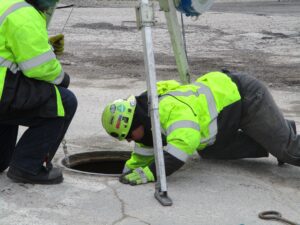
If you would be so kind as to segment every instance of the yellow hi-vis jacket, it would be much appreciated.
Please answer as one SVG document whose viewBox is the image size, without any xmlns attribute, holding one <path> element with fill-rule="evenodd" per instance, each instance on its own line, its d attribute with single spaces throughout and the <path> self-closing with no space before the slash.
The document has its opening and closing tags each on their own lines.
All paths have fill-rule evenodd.
<svg viewBox="0 0 300 225">
<path fill-rule="evenodd" d="M 167 144 L 163 149 L 178 159 L 184 162 L 197 150 L 201 150 L 215 142 L 218 130 L 217 117 L 224 107 L 228 106 L 240 100 L 241 98 L 237 85 L 232 81 L 230 77 L 223 73 L 219 72 L 210 72 L 198 78 L 194 84 L 182 85 L 175 80 L 157 82 L 157 87 L 159 98 L 159 107 L 160 123 L 162 132 L 166 137 Z M 148 166 L 153 162 L 153 149 L 142 145 L 137 142 L 131 157 L 126 163 L 126 168 L 131 169 Z"/>
<path fill-rule="evenodd" d="M 54 53 L 51 46 L 48 42 L 48 35 L 46 27 L 46 22 L 45 15 L 23 0 L 1 0 L 0 9 L 0 106 L 6 102 L 15 101 L 6 95 L 10 94 L 13 95 L 13 91 L 5 91 L 9 88 L 16 88 L 15 92 L 22 93 L 23 89 L 33 85 L 36 93 L 30 92 L 31 94 L 36 95 L 42 100 L 31 101 L 33 106 L 27 105 L 26 110 L 37 106 L 34 104 L 45 104 L 47 98 L 43 99 L 40 89 L 47 87 L 53 92 L 52 96 L 47 96 L 56 98 L 56 116 L 64 116 L 64 109 L 62 103 L 60 94 L 55 84 L 60 84 L 65 76 L 61 66 Z M 42 88 L 31 80 L 36 80 L 43 81 Z M 23 85 L 25 76 L 25 82 L 31 83 L 26 87 Z M 15 75 L 22 74 L 18 81 Z M 21 94 L 15 94 L 18 98 L 22 98 Z M 22 110 L 22 106 L 17 106 L 18 110 Z M 23 96 L 23 98 L 27 98 L 31 96 Z M 20 82 L 20 84 L 15 84 Z M 5 108 L 6 106 L 1 107 Z"/>
</svg>

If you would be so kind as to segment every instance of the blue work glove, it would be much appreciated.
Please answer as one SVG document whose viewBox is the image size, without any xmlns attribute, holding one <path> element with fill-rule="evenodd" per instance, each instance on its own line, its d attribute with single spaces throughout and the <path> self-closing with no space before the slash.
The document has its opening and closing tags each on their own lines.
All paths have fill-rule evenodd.
<svg viewBox="0 0 300 225">
<path fill-rule="evenodd" d="M 119 178 L 119 181 L 124 184 L 136 185 L 143 184 L 150 182 L 154 182 L 155 180 L 154 176 L 149 167 L 143 167 L 145 168 L 140 167 L 138 168 L 121 175 Z"/>
</svg>

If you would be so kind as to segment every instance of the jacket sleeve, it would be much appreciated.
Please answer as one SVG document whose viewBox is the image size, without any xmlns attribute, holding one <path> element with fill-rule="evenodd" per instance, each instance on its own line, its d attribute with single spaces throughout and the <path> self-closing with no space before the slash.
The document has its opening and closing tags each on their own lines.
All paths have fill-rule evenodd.
<svg viewBox="0 0 300 225">
<path fill-rule="evenodd" d="M 32 7 L 26 7 L 19 10 L 9 19 L 10 25 L 8 27 L 6 35 L 7 39 L 7 47 L 11 50 L 16 62 L 23 73 L 27 77 L 52 83 L 56 84 L 60 84 L 65 76 L 61 65 L 56 58 L 51 46 L 48 42 L 48 35 L 46 27 L 46 21 L 44 15 L 40 13 Z"/>
<path fill-rule="evenodd" d="M 134 151 L 131 154 L 131 155 L 130 159 L 126 161 L 125 166 L 125 171 L 122 172 L 124 172 L 135 169 L 139 167 L 145 167 L 150 165 L 154 160 L 154 155 L 153 148 L 148 147 L 141 145 L 143 144 L 135 143 Z"/>
<path fill-rule="evenodd" d="M 180 169 L 184 164 L 184 162 L 178 159 L 172 155 L 165 151 L 163 151 L 164 155 L 165 168 L 166 176 L 168 176 Z M 149 168 L 153 174 L 156 180 L 157 177 L 156 174 L 156 165 L 154 160 L 149 167 Z"/>
</svg>

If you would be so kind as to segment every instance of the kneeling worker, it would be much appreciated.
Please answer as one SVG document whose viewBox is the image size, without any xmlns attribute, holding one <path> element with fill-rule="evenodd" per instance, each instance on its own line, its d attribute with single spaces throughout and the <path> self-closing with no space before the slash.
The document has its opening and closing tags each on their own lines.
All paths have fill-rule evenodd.
<svg viewBox="0 0 300 225">
<path fill-rule="evenodd" d="M 63 70 L 53 51 L 51 46 L 48 42 L 48 37 L 45 12 L 56 4 L 58 0 L 2 0 L 0 6 L 0 129 L 0 173 L 10 166 L 6 176 L 18 182 L 38 184 L 55 184 L 63 181 L 62 171 L 52 166 L 51 162 L 69 126 L 77 108 L 77 101 L 75 96 L 68 88 L 70 78 Z M 28 127 L 16 144 L 19 125 Z"/>
<path fill-rule="evenodd" d="M 157 86 L 159 101 L 159 111 L 165 160 L 166 174 L 170 175 L 184 165 L 189 156 L 197 150 L 202 158 L 219 159 L 234 159 L 268 157 L 269 153 L 276 157 L 278 161 L 300 166 L 300 137 L 296 132 L 295 122 L 286 120 L 283 116 L 266 87 L 261 82 L 250 76 L 233 74 L 225 72 L 210 72 L 198 78 L 194 84 L 183 85 L 173 80 L 157 82 Z M 124 100 L 117 100 L 106 106 L 102 115 L 102 124 L 108 134 L 120 140 L 135 141 L 135 147 L 130 159 L 126 163 L 123 173 L 119 178 L 122 183 L 134 185 L 155 181 L 156 175 L 150 118 L 148 112 L 148 101 L 146 92 L 138 96 L 132 96 Z"/>
</svg>

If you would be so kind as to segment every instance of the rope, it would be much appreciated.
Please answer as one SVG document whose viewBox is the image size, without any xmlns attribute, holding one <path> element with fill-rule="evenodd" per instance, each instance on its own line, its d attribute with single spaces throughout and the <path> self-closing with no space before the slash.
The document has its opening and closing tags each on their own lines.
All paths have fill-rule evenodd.
<svg viewBox="0 0 300 225">
<path fill-rule="evenodd" d="M 64 30 L 70 18 L 74 8 L 74 5 L 70 5 L 70 7 L 72 7 L 67 19 L 62 29 L 61 33 L 63 33 Z"/>
</svg>

